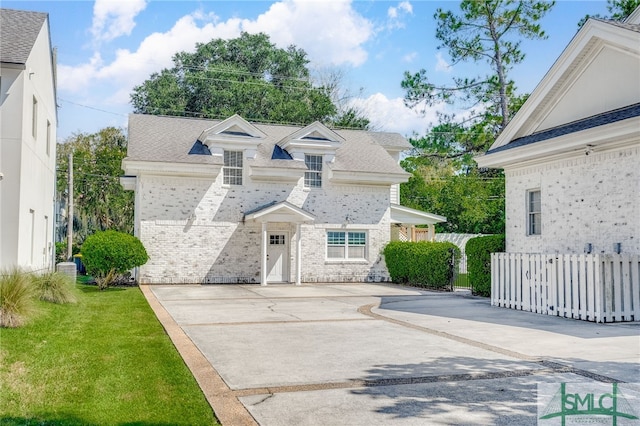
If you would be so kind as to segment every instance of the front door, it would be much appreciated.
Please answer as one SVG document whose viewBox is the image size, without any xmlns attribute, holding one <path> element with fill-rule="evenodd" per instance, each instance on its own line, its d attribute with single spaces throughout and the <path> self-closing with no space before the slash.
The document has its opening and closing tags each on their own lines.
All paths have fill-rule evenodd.
<svg viewBox="0 0 640 426">
<path fill-rule="evenodd" d="M 289 245 L 287 232 L 272 232 L 268 234 L 267 265 L 267 282 L 289 282 Z"/>
</svg>

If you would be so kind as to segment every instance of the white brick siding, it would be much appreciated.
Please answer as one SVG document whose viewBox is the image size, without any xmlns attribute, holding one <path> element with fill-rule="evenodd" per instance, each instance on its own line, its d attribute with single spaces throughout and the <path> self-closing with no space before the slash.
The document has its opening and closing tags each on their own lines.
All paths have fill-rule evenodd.
<svg viewBox="0 0 640 426">
<path fill-rule="evenodd" d="M 550 162 L 543 165 L 505 170 L 506 178 L 506 213 L 507 251 L 529 253 L 583 253 L 585 244 L 592 243 L 594 253 L 613 253 L 613 243 L 622 243 L 622 253 L 640 254 L 640 148 L 636 147 L 588 155 L 582 152 L 576 157 Z M 535 236 L 527 236 L 526 190 L 540 189 L 542 206 L 542 234 Z"/>
<path fill-rule="evenodd" d="M 248 177 L 243 186 L 223 186 L 221 173 L 215 181 L 207 179 L 142 175 L 138 177 L 136 202 L 138 235 L 148 252 L 150 259 L 140 270 L 139 282 L 146 283 L 260 282 L 261 224 L 249 221 L 243 223 L 244 213 L 269 203 L 286 201 L 314 215 L 316 219 L 314 223 L 301 225 L 302 281 L 388 280 L 388 274 L 379 254 L 390 237 L 389 186 L 336 186 L 324 179 L 322 189 L 304 190 L 301 180 L 295 184 L 277 183 L 253 183 Z M 346 262 L 326 260 L 326 233 L 328 229 L 367 231 L 368 242 L 366 260 Z M 290 281 L 295 281 L 296 237 L 295 224 L 269 223 L 267 229 L 288 231 L 290 252 Z"/>
</svg>

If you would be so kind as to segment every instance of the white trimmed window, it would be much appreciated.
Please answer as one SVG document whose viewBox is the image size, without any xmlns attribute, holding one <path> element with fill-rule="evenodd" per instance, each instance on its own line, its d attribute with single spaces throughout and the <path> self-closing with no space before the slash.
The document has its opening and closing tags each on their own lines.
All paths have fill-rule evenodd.
<svg viewBox="0 0 640 426">
<path fill-rule="evenodd" d="M 223 184 L 228 185 L 242 185 L 243 167 L 243 151 L 230 151 L 224 150 L 224 156 L 223 179 Z"/>
<path fill-rule="evenodd" d="M 32 135 L 35 139 L 37 136 L 37 131 L 38 111 L 38 102 L 34 95 L 32 103 Z"/>
<path fill-rule="evenodd" d="M 541 235 L 541 190 L 528 190 L 527 193 L 527 235 Z"/>
<path fill-rule="evenodd" d="M 361 260 L 366 258 L 366 253 L 367 243 L 366 232 L 360 231 L 327 231 L 327 259 L 357 259 Z"/>
<path fill-rule="evenodd" d="M 46 136 L 46 153 L 49 157 L 50 154 L 51 138 L 51 124 L 47 119 Z"/>
<path fill-rule="evenodd" d="M 318 188 L 322 186 L 322 155 L 309 155 L 305 154 L 305 164 L 309 170 L 305 172 L 304 181 L 304 188 Z"/>
</svg>

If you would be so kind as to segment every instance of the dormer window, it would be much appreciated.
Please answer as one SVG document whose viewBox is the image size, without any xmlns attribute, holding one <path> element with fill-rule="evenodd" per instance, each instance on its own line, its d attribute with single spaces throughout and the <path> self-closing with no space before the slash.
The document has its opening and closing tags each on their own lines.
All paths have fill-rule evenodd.
<svg viewBox="0 0 640 426">
<path fill-rule="evenodd" d="M 322 165 L 323 159 L 322 155 L 311 155 L 305 154 L 305 164 L 309 170 L 305 172 L 304 181 L 304 188 L 318 188 L 322 186 Z"/>
<path fill-rule="evenodd" d="M 243 169 L 243 151 L 233 151 L 225 150 L 224 153 L 223 180 L 223 184 L 228 185 L 242 185 Z"/>
</svg>

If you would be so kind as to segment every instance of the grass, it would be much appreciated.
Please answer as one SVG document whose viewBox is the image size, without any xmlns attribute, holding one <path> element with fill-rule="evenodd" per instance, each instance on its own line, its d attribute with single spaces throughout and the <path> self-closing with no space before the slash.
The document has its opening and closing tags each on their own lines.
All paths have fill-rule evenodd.
<svg viewBox="0 0 640 426">
<path fill-rule="evenodd" d="M 456 281 L 454 283 L 454 287 L 461 288 L 471 288 L 470 281 L 469 283 L 468 275 L 463 273 L 459 273 L 456 277 Z"/>
<path fill-rule="evenodd" d="M 16 268 L 10 270 L 0 271 L 0 327 L 22 327 L 35 312 L 33 300 L 33 287 L 31 284 L 30 276 Z"/>
<path fill-rule="evenodd" d="M 76 302 L 76 298 L 72 288 L 74 284 L 73 279 L 67 275 L 61 272 L 47 272 L 42 274 L 33 274 L 31 277 L 37 295 L 40 300 L 60 304 Z"/>
<path fill-rule="evenodd" d="M 137 287 L 125 288 L 113 288 L 101 291 L 95 286 L 77 284 L 74 289 L 78 303 L 61 305 L 37 301 L 38 313 L 24 328 L 0 329 L 0 423 L 4 425 L 205 425 L 218 424 L 211 409 L 196 382 Z"/>
</svg>

